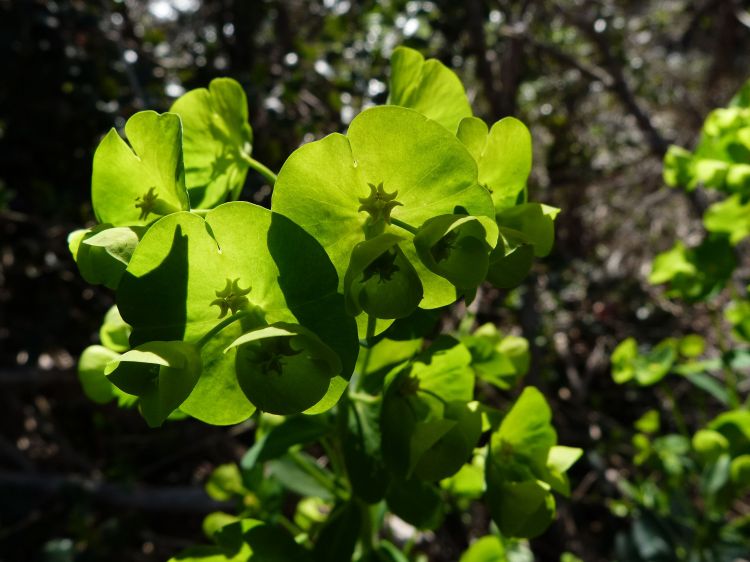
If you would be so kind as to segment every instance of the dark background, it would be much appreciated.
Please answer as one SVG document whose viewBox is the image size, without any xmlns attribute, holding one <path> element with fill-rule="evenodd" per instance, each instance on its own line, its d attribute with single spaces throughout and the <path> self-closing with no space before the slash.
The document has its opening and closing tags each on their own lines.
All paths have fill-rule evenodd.
<svg viewBox="0 0 750 562">
<path fill-rule="evenodd" d="M 643 412 L 666 400 L 659 392 L 634 392 L 612 384 L 607 357 L 618 340 L 633 334 L 648 342 L 693 330 L 715 339 L 706 305 L 688 307 L 669 301 L 645 280 L 651 258 L 678 238 L 697 241 L 705 196 L 689 197 L 662 185 L 661 157 L 671 141 L 691 148 L 708 109 L 724 104 L 750 73 L 750 13 L 740 0 L 600 1 L 495 0 L 373 1 L 221 0 L 0 0 L 0 431 L 0 561 L 160 561 L 201 539 L 201 516 L 215 507 L 200 490 L 214 465 L 238 459 L 252 441 L 250 427 L 213 428 L 188 420 L 150 432 L 136 412 L 92 405 L 82 394 L 74 370 L 76 356 L 95 340 L 101 317 L 112 302 L 111 292 L 82 282 L 65 246 L 67 233 L 92 222 L 89 194 L 92 154 L 101 136 L 140 109 L 166 110 L 177 96 L 218 76 L 232 76 L 246 87 L 255 139 L 254 156 L 276 171 L 297 145 L 341 129 L 365 106 L 385 102 L 389 54 L 396 45 L 406 44 L 453 67 L 467 86 L 476 114 L 490 121 L 515 114 L 530 126 L 536 146 L 531 198 L 561 207 L 555 252 L 537 265 L 524 287 L 510 295 L 485 290 L 479 316 L 532 341 L 533 369 L 526 382 L 540 386 L 552 403 L 561 442 L 588 451 L 572 472 L 573 499 L 561 502 L 559 521 L 531 545 L 540 560 L 556 560 L 565 549 L 588 561 L 611 560 L 614 535 L 630 523 L 611 515 L 607 501 L 618 497 L 617 478 L 632 471 L 628 429 Z M 440 531 L 429 551 L 433 560 L 452 560 L 464 539 Z M 251 172 L 243 198 L 267 202 L 261 179 Z M 473 536 L 486 533 L 487 517 L 480 511 L 466 523 Z"/>
</svg>

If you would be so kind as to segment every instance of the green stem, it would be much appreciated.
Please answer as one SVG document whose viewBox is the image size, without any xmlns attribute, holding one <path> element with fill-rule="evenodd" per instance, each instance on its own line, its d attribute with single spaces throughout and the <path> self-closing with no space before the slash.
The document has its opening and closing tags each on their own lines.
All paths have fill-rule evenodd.
<svg viewBox="0 0 750 562">
<path fill-rule="evenodd" d="M 348 494 L 345 490 L 341 489 L 337 486 L 335 481 L 330 480 L 327 478 L 317 470 L 312 468 L 302 457 L 299 452 L 291 451 L 288 454 L 291 459 L 297 467 L 310 476 L 319 484 L 328 490 L 336 497 L 343 500 L 348 500 Z"/>
<path fill-rule="evenodd" d="M 361 534 L 360 538 L 362 543 L 363 551 L 365 554 L 373 551 L 375 547 L 375 533 L 370 505 L 363 501 L 358 501 L 362 517 Z"/>
<path fill-rule="evenodd" d="M 678 405 L 671 388 L 668 383 L 662 383 L 662 388 L 666 395 L 670 404 L 677 429 L 682 435 L 689 438 L 690 437 L 690 433 L 681 410 Z"/>
<path fill-rule="evenodd" d="M 740 403 L 740 398 L 738 390 L 738 379 L 736 374 L 733 370 L 731 366 L 726 364 L 725 359 L 728 352 L 729 346 L 725 338 L 721 315 L 719 310 L 713 308 L 710 313 L 714 326 L 715 331 L 717 335 L 717 343 L 721 353 L 722 371 L 724 375 L 730 406 L 734 408 L 738 407 Z"/>
<path fill-rule="evenodd" d="M 398 219 L 391 217 L 390 220 L 391 224 L 395 225 L 415 235 L 418 231 L 416 228 Z"/>
<path fill-rule="evenodd" d="M 273 187 L 277 179 L 277 175 L 267 167 L 253 158 L 249 155 L 244 152 L 241 152 L 243 160 L 247 163 L 249 167 L 261 174 L 270 184 Z"/>
<path fill-rule="evenodd" d="M 199 339 L 196 345 L 201 348 L 212 338 L 227 326 L 248 315 L 249 311 L 245 310 L 241 310 L 224 319 L 218 324 L 211 329 Z"/>
<path fill-rule="evenodd" d="M 204 217 L 213 209 L 191 209 L 190 212 L 199 216 Z"/>
<path fill-rule="evenodd" d="M 417 389 L 418 394 L 419 393 L 423 393 L 428 395 L 436 399 L 445 405 L 447 405 L 447 401 L 442 397 L 433 391 L 432 391 L 428 389 L 421 388 Z"/>
</svg>

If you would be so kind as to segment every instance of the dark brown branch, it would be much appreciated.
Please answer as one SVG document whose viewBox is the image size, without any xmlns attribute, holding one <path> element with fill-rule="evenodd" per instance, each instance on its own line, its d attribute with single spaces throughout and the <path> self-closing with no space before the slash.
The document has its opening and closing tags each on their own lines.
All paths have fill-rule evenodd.
<svg viewBox="0 0 750 562">
<path fill-rule="evenodd" d="M 609 88 L 618 98 L 627 111 L 634 117 L 646 139 L 653 154 L 659 158 L 663 157 L 669 144 L 654 126 L 649 116 L 636 99 L 625 78 L 622 61 L 618 60 L 611 52 L 611 39 L 607 34 L 598 32 L 594 28 L 593 23 L 586 18 L 563 9 L 559 5 L 555 5 L 558 13 L 569 23 L 581 31 L 598 50 L 603 70 L 612 78 Z"/>
</svg>

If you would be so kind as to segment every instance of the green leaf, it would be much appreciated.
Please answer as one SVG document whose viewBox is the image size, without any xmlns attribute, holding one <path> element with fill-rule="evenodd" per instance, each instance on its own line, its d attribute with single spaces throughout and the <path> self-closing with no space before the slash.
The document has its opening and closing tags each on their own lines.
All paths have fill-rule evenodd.
<svg viewBox="0 0 750 562">
<path fill-rule="evenodd" d="M 353 502 L 347 502 L 334 510 L 328 518 L 317 537 L 313 551 L 313 558 L 318 562 L 351 561 L 354 551 L 362 526 L 362 518 L 360 508 Z"/>
<path fill-rule="evenodd" d="M 240 84 L 231 78 L 218 78 L 211 81 L 208 88 L 200 88 L 189 91 L 174 102 L 170 111 L 180 116 L 183 127 L 183 147 L 185 163 L 186 179 L 191 205 L 200 208 L 210 208 L 224 201 L 228 196 L 235 200 L 243 187 L 248 167 L 247 159 L 252 151 L 253 134 L 248 119 L 248 111 L 246 95 Z"/>
<path fill-rule="evenodd" d="M 420 529 L 434 529 L 440 526 L 444 515 L 444 503 L 439 490 L 436 486 L 416 479 L 408 480 L 402 480 L 394 479 L 389 486 L 386 497 L 388 508 L 396 515 L 408 523 Z"/>
<path fill-rule="evenodd" d="M 382 390 L 383 380 L 388 371 L 396 365 L 409 359 L 418 353 L 422 347 L 423 339 L 410 339 L 398 341 L 384 337 L 369 349 L 361 352 L 358 358 L 356 370 L 361 378 L 360 387 L 363 391 L 378 395 Z"/>
<path fill-rule="evenodd" d="M 114 351 L 121 352 L 127 351 L 130 347 L 129 338 L 132 329 L 122 318 L 116 305 L 110 308 L 106 314 L 102 325 L 99 331 L 99 336 L 101 341 L 104 346 Z"/>
<path fill-rule="evenodd" d="M 236 202 L 225 204 L 209 212 L 205 219 L 189 213 L 174 214 L 155 223 L 144 237 L 133 256 L 118 291 L 118 305 L 123 318 L 133 327 L 132 342 L 177 339 L 196 342 L 233 312 L 245 311 L 246 316 L 226 327 L 202 347 L 204 372 L 194 392 L 182 407 L 185 412 L 206 422 L 221 425 L 238 423 L 251 415 L 254 408 L 240 388 L 235 371 L 236 351 L 223 352 L 238 337 L 254 328 L 276 322 L 300 323 L 314 333 L 342 359 L 342 375 L 329 379 L 328 394 L 319 402 L 330 408 L 339 397 L 354 366 L 358 349 L 354 324 L 344 310 L 343 298 L 337 292 L 338 281 L 334 270 L 321 247 L 290 220 L 248 203 Z"/>
<path fill-rule="evenodd" d="M 455 425 L 426 450 L 418 456 L 418 460 L 413 473 L 421 479 L 431 481 L 441 480 L 457 473 L 461 468 L 471 457 L 474 449 L 480 439 L 482 424 L 481 414 L 476 401 L 468 404 L 460 402 L 450 402 L 445 406 L 444 417 L 446 421 L 456 421 Z"/>
<path fill-rule="evenodd" d="M 494 218 L 494 210 L 490 196 L 477 182 L 476 164 L 461 143 L 442 127 L 414 111 L 399 107 L 388 106 L 368 109 L 353 119 L 346 137 L 336 134 L 302 146 L 291 155 L 282 168 L 275 186 L 272 209 L 298 224 L 315 238 L 327 252 L 338 273 L 341 291 L 354 245 L 381 232 L 390 232 L 400 236 L 409 235 L 407 231 L 384 220 L 375 220 L 362 201 L 375 201 L 374 186 L 382 187 L 391 202 L 401 203 L 390 210 L 390 217 L 417 228 L 435 215 L 455 213 L 457 208 L 471 215 Z M 425 296 L 419 305 L 423 308 L 435 308 L 455 302 L 457 295 L 453 284 L 424 268 L 410 243 L 400 247 L 420 276 Z M 378 331 L 389 327 L 384 322 Z"/>
<path fill-rule="evenodd" d="M 501 389 L 507 390 L 515 386 L 528 371 L 530 363 L 529 343 L 525 338 L 510 335 L 503 337 L 493 324 L 488 323 L 477 328 L 472 335 L 465 337 L 461 340 L 471 352 L 472 358 L 471 365 L 477 377 L 488 382 Z"/>
<path fill-rule="evenodd" d="M 410 372 L 411 376 L 417 378 L 419 383 L 419 389 L 434 393 L 446 402 L 455 401 L 467 402 L 473 399 L 474 377 L 471 367 L 471 354 L 467 348 L 452 337 L 446 336 L 439 336 L 426 351 L 415 357 Z"/>
<path fill-rule="evenodd" d="M 512 229 L 521 233 L 532 246 L 536 257 L 545 257 L 551 252 L 554 242 L 554 222 L 561 209 L 538 203 L 525 203 L 500 211 L 497 216 L 497 221 L 501 228 Z"/>
<path fill-rule="evenodd" d="M 705 349 L 705 341 L 703 337 L 697 334 L 689 334 L 682 338 L 679 343 L 679 353 L 683 356 L 689 358 L 694 358 L 703 354 Z"/>
<path fill-rule="evenodd" d="M 321 416 L 300 416 L 286 417 L 282 423 L 274 427 L 261 438 L 257 440 L 242 458 L 241 463 L 242 470 L 251 470 L 256 464 L 280 457 L 295 445 L 306 444 L 318 440 L 331 430 L 329 423 Z"/>
<path fill-rule="evenodd" d="M 492 456 L 513 454 L 536 466 L 546 466 L 549 449 L 556 443 L 556 433 L 551 424 L 551 411 L 543 395 L 535 387 L 527 387 L 502 421 L 500 426 L 491 438 Z"/>
<path fill-rule="evenodd" d="M 507 117 L 495 123 L 488 132 L 486 125 L 477 118 L 470 117 L 461 121 L 457 134 L 458 138 L 464 143 L 477 161 L 480 184 L 490 191 L 496 210 L 500 211 L 515 206 L 521 191 L 525 188 L 532 164 L 532 142 L 530 132 L 522 122 L 512 117 Z"/>
<path fill-rule="evenodd" d="M 634 423 L 634 427 L 639 431 L 646 434 L 654 434 L 658 432 L 661 425 L 659 411 L 657 410 L 650 410 L 645 413 Z"/>
<path fill-rule="evenodd" d="M 635 361 L 638 356 L 638 346 L 635 338 L 629 337 L 618 344 L 611 356 L 612 372 L 612 376 L 615 383 L 622 384 L 633 379 L 635 375 L 635 369 L 634 365 Z"/>
<path fill-rule="evenodd" d="M 220 529 L 229 524 L 237 522 L 239 520 L 236 516 L 223 512 L 213 512 L 205 517 L 202 524 L 202 529 L 206 537 L 213 540 L 215 535 Z"/>
<path fill-rule="evenodd" d="M 286 488 L 302 496 L 311 496 L 318 497 L 326 501 L 331 501 L 335 500 L 333 475 L 327 470 L 320 467 L 311 456 L 301 453 L 294 454 L 290 453 L 277 459 L 266 462 L 266 475 L 277 480 Z"/>
<path fill-rule="evenodd" d="M 511 289 L 520 285 L 526 277 L 531 269 L 534 259 L 534 246 L 528 238 L 521 232 L 501 226 L 499 230 L 499 236 L 497 245 L 490 255 L 487 280 L 498 288 Z"/>
<path fill-rule="evenodd" d="M 737 457 L 732 460 L 730 467 L 730 477 L 733 484 L 736 487 L 740 490 L 743 490 L 750 487 L 750 454 L 746 454 Z"/>
<path fill-rule="evenodd" d="M 182 125 L 178 116 L 170 113 L 161 114 L 151 111 L 135 113 L 126 123 L 125 130 L 130 147 L 113 128 L 100 143 L 94 156 L 92 182 L 92 202 L 95 214 L 100 223 L 110 223 L 115 226 L 147 225 L 162 215 L 189 209 L 189 204 L 182 158 Z"/>
<path fill-rule="evenodd" d="M 707 425 L 707 428 L 717 431 L 728 440 L 731 457 L 735 457 L 744 454 L 750 454 L 750 411 L 742 409 L 737 409 L 719 415 Z"/>
<path fill-rule="evenodd" d="M 667 185 L 672 187 L 679 186 L 688 186 L 691 184 L 692 172 L 692 163 L 693 155 L 685 149 L 675 145 L 671 145 L 668 149 L 664 159 L 663 177 L 664 181 Z"/>
<path fill-rule="evenodd" d="M 87 230 L 78 230 L 71 233 L 68 238 L 69 249 L 84 280 L 92 284 L 102 284 L 111 289 L 116 289 L 125 270 L 131 254 L 138 242 L 138 238 L 142 233 L 142 229 L 124 227 L 120 228 L 114 228 L 107 224 L 102 224 Z"/>
<path fill-rule="evenodd" d="M 485 483 L 484 478 L 484 456 L 481 454 L 476 454 L 470 463 L 464 464 L 457 473 L 441 481 L 440 486 L 449 493 L 462 498 L 473 500 L 480 498 L 484 490 Z"/>
<path fill-rule="evenodd" d="M 239 384 L 248 399 L 262 411 L 283 415 L 298 413 L 311 407 L 321 400 L 328 390 L 331 378 L 341 373 L 341 363 L 337 355 L 313 333 L 299 325 L 281 322 L 257 328 L 240 336 L 227 347 L 225 352 L 237 348 L 236 363 L 236 373 Z"/>
<path fill-rule="evenodd" d="M 635 380 L 641 386 L 649 386 L 655 384 L 664 378 L 671 370 L 677 358 L 677 341 L 670 338 L 661 342 L 650 351 L 644 355 L 638 357 L 634 362 L 635 374 Z"/>
<path fill-rule="evenodd" d="M 690 261 L 687 255 L 686 248 L 682 242 L 678 241 L 673 248 L 657 255 L 653 261 L 651 272 L 648 279 L 651 284 L 661 284 L 672 280 L 678 275 L 682 274 L 690 276 L 696 273 L 695 265 Z"/>
<path fill-rule="evenodd" d="M 78 377 L 84 392 L 88 398 L 97 403 L 104 404 L 109 402 L 114 399 L 115 395 L 112 383 L 105 377 L 105 368 L 108 363 L 119 358 L 120 354 L 106 347 L 94 345 L 86 348 L 81 355 L 78 362 Z"/>
<path fill-rule="evenodd" d="M 461 120 L 472 115 L 471 108 L 462 84 L 455 74 L 436 59 L 424 59 L 420 53 L 407 47 L 396 47 L 391 57 L 391 69 L 388 103 L 395 105 L 411 108 L 436 121 L 448 129 L 451 133 L 455 133 Z"/>
<path fill-rule="evenodd" d="M 555 510 L 555 501 L 548 485 L 541 481 L 532 478 L 514 481 L 506 477 L 503 472 L 498 470 L 493 462 L 488 465 L 486 498 L 493 520 L 497 525 L 502 535 L 512 537 L 533 538 L 544 532 L 554 518 Z"/>
<path fill-rule="evenodd" d="M 414 245 L 422 262 L 429 270 L 446 279 L 460 289 L 474 289 L 485 279 L 489 265 L 489 252 L 496 246 L 498 235 L 497 224 L 492 220 L 485 217 L 476 217 L 461 215 L 441 215 L 428 220 L 422 225 L 414 237 Z"/>
<path fill-rule="evenodd" d="M 236 464 L 231 463 L 218 466 L 211 474 L 205 486 L 206 492 L 210 497 L 218 501 L 227 501 L 245 492 L 240 471 Z"/>
<path fill-rule="evenodd" d="M 656 256 L 648 282 L 655 283 L 670 282 L 668 296 L 678 296 L 689 301 L 695 301 L 705 299 L 723 288 L 737 265 L 734 250 L 727 237 L 722 235 L 708 236 L 698 247 L 688 249 L 678 242 L 673 249 Z"/>
<path fill-rule="evenodd" d="M 460 562 L 505 562 L 508 560 L 504 546 L 500 538 L 492 535 L 487 535 L 476 540 L 460 558 Z"/>
<path fill-rule="evenodd" d="M 579 448 L 560 446 L 555 445 L 550 449 L 547 461 L 547 472 L 544 479 L 555 491 L 567 497 L 570 495 L 570 484 L 566 472 L 571 466 L 581 458 L 583 450 Z"/>
<path fill-rule="evenodd" d="M 692 439 L 692 446 L 703 462 L 708 463 L 714 462 L 723 454 L 729 451 L 729 441 L 720 433 L 710 429 L 701 429 L 695 433 Z"/>
<path fill-rule="evenodd" d="M 750 234 L 750 202 L 746 201 L 739 195 L 734 195 L 724 200 L 713 204 L 707 210 L 704 215 L 703 220 L 705 228 L 710 232 L 727 234 L 732 245 L 736 245 Z"/>
<path fill-rule="evenodd" d="M 128 394 L 137 395 L 140 399 L 141 412 L 149 425 L 153 427 L 160 426 L 172 412 L 183 403 L 195 386 L 201 372 L 202 366 L 199 351 L 194 345 L 179 341 L 160 341 L 146 343 L 127 352 L 110 362 L 105 369 L 105 374 L 113 384 Z"/>
<path fill-rule="evenodd" d="M 380 403 L 364 403 L 356 401 L 347 401 L 346 406 L 346 424 L 342 439 L 342 451 L 348 477 L 354 494 L 369 504 L 376 503 L 384 497 L 388 483 L 388 475 L 385 468 L 381 448 L 381 434 L 379 422 L 380 414 Z"/>
</svg>

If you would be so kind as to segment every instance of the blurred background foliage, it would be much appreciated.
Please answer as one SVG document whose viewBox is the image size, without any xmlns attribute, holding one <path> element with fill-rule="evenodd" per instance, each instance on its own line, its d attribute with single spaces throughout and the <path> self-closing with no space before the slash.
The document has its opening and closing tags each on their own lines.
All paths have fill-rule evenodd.
<svg viewBox="0 0 750 562">
<path fill-rule="evenodd" d="M 679 239 L 689 244 L 702 237 L 701 215 L 712 197 L 701 190 L 687 194 L 663 186 L 660 162 L 670 142 L 692 148 L 708 110 L 725 104 L 750 73 L 750 3 L 740 0 L 407 0 L 371 1 L 335 0 L 0 0 L 0 50 L 4 68 L 0 90 L 0 561 L 162 560 L 199 539 L 202 516 L 218 506 L 201 491 L 208 475 L 219 464 L 236 461 L 252 442 L 252 425 L 216 429 L 187 421 L 150 432 L 137 413 L 92 405 L 83 396 L 73 369 L 77 353 L 95 340 L 97 327 L 112 298 L 107 291 L 89 288 L 80 278 L 66 248 L 66 232 L 93 219 L 89 202 L 92 153 L 102 135 L 140 109 L 166 110 L 176 97 L 221 75 L 240 80 L 248 95 L 257 158 L 276 171 L 297 145 L 343 129 L 360 110 L 386 100 L 388 58 L 396 45 L 409 45 L 455 69 L 466 85 L 476 113 L 487 121 L 514 114 L 530 126 L 536 148 L 531 188 L 536 199 L 562 208 L 555 249 L 521 288 L 509 294 L 487 289 L 478 303 L 478 322 L 490 321 L 531 340 L 532 367 L 527 383 L 540 387 L 551 401 L 561 442 L 586 449 L 586 457 L 573 468 L 573 498 L 560 506 L 559 520 L 531 545 L 538 560 L 556 560 L 566 550 L 587 561 L 612 560 L 616 535 L 634 530 L 648 543 L 650 518 L 622 507 L 625 483 L 641 474 L 643 493 L 658 496 L 659 480 L 634 461 L 633 424 L 652 409 L 670 412 L 671 399 L 691 404 L 692 385 L 684 380 L 646 392 L 615 385 L 609 375 L 609 355 L 617 342 L 632 335 L 649 342 L 692 332 L 706 336 L 709 354 L 727 328 L 716 313 L 727 299 L 687 306 L 647 283 L 651 260 Z M 488 517 L 480 505 L 417 544 L 433 560 L 456 560 L 469 538 L 487 533 Z M 267 204 L 270 193 L 260 177 L 250 173 L 243 198 Z M 683 409 L 695 428 L 714 416 L 710 405 Z M 458 318 L 445 317 L 446 327 L 454 326 Z M 748 502 L 732 508 L 750 512 Z M 745 266 L 734 274 L 748 278 Z"/>
</svg>

